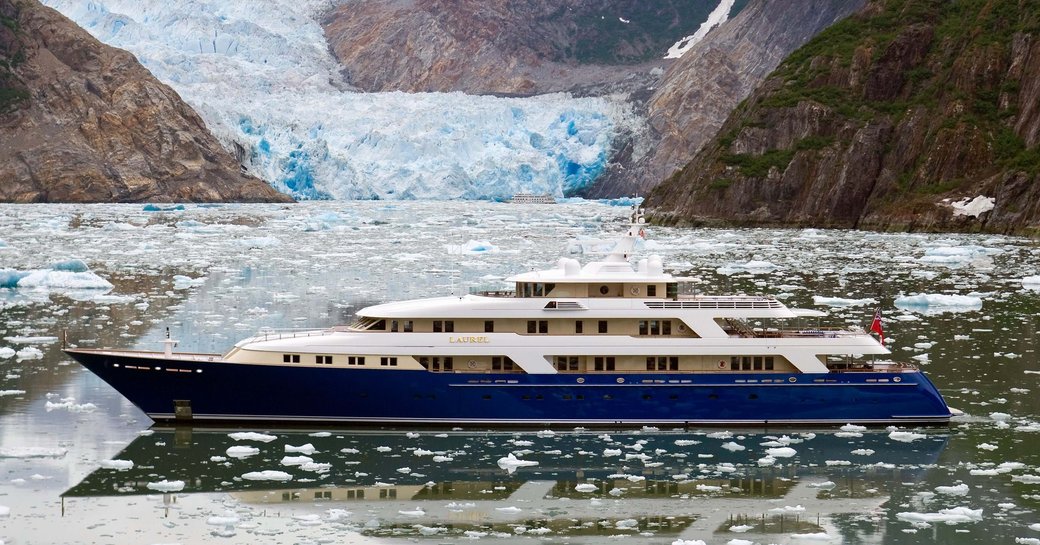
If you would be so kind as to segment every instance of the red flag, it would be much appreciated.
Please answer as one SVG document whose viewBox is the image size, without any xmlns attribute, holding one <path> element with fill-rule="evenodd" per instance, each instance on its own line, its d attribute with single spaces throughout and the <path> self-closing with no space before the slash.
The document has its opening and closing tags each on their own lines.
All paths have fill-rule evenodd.
<svg viewBox="0 0 1040 545">
<path fill-rule="evenodd" d="M 874 332 L 879 335 L 881 344 L 884 345 L 884 335 L 882 325 L 882 317 L 881 310 L 882 309 L 878 308 L 875 313 L 874 317 L 869 329 L 870 332 Z"/>
</svg>

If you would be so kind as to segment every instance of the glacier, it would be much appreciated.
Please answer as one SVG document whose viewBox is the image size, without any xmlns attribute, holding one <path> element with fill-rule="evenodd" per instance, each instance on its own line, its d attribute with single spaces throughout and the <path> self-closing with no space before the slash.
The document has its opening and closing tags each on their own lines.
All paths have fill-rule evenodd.
<svg viewBox="0 0 1040 545">
<path fill-rule="evenodd" d="M 173 87 L 201 116 L 222 145 L 237 153 L 249 172 L 298 199 L 505 199 L 518 192 L 547 193 L 559 197 L 572 195 L 589 185 L 605 170 L 616 136 L 644 131 L 643 121 L 619 98 L 575 98 L 563 93 L 516 99 L 459 93 L 360 93 L 344 84 L 317 20 L 330 3 L 321 0 L 248 2 L 216 0 L 43 0 L 106 44 L 128 50 L 159 79 Z"/>
</svg>

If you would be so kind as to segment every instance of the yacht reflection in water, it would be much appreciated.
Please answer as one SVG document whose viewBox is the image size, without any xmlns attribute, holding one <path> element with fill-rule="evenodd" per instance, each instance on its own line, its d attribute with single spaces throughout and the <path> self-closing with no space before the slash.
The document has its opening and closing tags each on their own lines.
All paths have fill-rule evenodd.
<svg viewBox="0 0 1040 545">
<path fill-rule="evenodd" d="M 631 538 L 740 540 L 767 541 L 785 534 L 825 534 L 841 542 L 835 518 L 877 514 L 901 483 L 917 480 L 935 463 L 948 442 L 948 434 L 932 434 L 912 443 L 893 442 L 884 431 L 851 432 L 786 430 L 775 432 L 744 430 L 739 432 L 630 430 L 606 434 L 601 431 L 523 432 L 340 430 L 319 431 L 283 430 L 241 435 L 230 429 L 154 428 L 152 434 L 139 437 L 113 459 L 133 462 L 132 469 L 99 468 L 62 496 L 85 497 L 157 494 L 183 480 L 182 490 L 167 490 L 167 504 L 186 494 L 225 492 L 244 504 L 268 511 L 276 507 L 320 514 L 323 519 L 371 536 L 461 538 L 488 535 L 522 537 L 533 535 L 593 542 L 595 537 L 627 535 Z M 127 462 L 111 462 L 107 466 L 127 466 Z"/>
</svg>

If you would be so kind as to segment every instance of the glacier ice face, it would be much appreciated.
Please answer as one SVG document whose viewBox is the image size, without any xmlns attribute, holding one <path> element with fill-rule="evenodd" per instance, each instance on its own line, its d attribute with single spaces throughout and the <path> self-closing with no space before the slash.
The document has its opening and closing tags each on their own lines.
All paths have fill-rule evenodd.
<svg viewBox="0 0 1040 545">
<path fill-rule="evenodd" d="M 157 78 L 172 86 L 204 119 L 212 132 L 230 149 L 240 146 L 250 171 L 297 199 L 505 199 L 518 192 L 567 196 L 593 182 L 605 168 L 615 134 L 623 127 L 636 127 L 638 117 L 619 101 L 556 94 L 527 98 L 502 98 L 451 93 L 358 93 L 345 88 L 316 19 L 325 2 L 276 0 L 254 3 L 201 0 L 142 1 L 134 0 L 43 0 L 105 43 L 131 51 Z"/>
</svg>

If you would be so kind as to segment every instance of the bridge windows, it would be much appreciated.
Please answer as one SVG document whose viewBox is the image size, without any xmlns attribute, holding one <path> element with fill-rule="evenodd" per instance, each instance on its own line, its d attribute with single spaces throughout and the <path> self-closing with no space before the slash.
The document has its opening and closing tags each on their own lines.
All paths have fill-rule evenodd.
<svg viewBox="0 0 1040 545">
<path fill-rule="evenodd" d="M 646 358 L 646 371 L 678 371 L 679 367 L 679 358 L 676 356 L 656 356 L 658 357 L 650 356 Z"/>
</svg>

